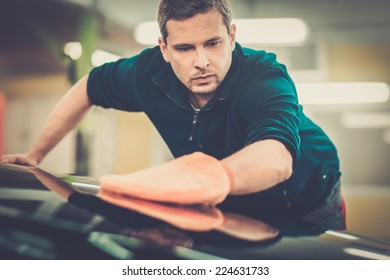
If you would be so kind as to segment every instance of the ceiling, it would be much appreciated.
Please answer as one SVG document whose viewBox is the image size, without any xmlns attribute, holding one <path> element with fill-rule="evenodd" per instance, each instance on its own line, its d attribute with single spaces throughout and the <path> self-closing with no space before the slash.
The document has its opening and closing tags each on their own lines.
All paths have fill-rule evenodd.
<svg viewBox="0 0 390 280">
<path fill-rule="evenodd" d="M 329 40 L 340 42 L 351 41 L 349 40 L 371 42 L 375 41 L 390 42 L 390 1 L 386 0 L 318 0 L 314 1 L 310 0 L 230 0 L 234 18 L 251 18 L 296 17 L 301 18 L 307 22 L 312 32 L 315 36 L 320 35 Z M 108 19 L 117 23 L 130 30 L 132 30 L 137 23 L 147 20 L 154 20 L 156 17 L 159 0 L 145 0 L 141 1 L 135 0 L 62 0 L 65 2 L 72 2 L 87 7 L 95 7 Z"/>
<path fill-rule="evenodd" d="M 81 14 L 87 11 L 92 11 L 100 20 L 102 37 L 100 41 L 100 47 L 124 56 L 138 52 L 143 46 L 137 45 L 132 37 L 135 26 L 142 21 L 155 20 L 159 0 L 11 0 L 1 0 L 0 5 L 0 37 L 3 41 L 0 45 L 0 75 L 6 75 L 23 71 L 30 72 L 29 65 L 34 65 L 34 71 L 48 72 L 58 70 L 64 64 L 57 52 L 53 54 L 53 49 L 59 49 L 61 44 L 77 39 L 80 24 Z M 390 41 L 390 0 L 320 0 L 316 1 L 304 0 L 230 0 L 234 18 L 250 18 L 297 17 L 302 19 L 308 24 L 310 32 L 307 45 L 318 45 L 320 41 L 329 44 L 362 43 L 367 44 L 378 43 L 388 45 Z M 311 50 L 304 49 L 306 54 Z"/>
</svg>

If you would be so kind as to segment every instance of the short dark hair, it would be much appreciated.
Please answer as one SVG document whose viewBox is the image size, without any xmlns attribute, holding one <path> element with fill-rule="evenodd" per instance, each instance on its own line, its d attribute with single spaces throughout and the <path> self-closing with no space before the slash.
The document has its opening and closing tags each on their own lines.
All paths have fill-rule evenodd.
<svg viewBox="0 0 390 280">
<path fill-rule="evenodd" d="M 168 36 L 168 32 L 166 27 L 166 23 L 170 20 L 176 20 L 181 21 L 192 17 L 198 14 L 204 14 L 213 9 L 221 13 L 223 19 L 223 23 L 226 27 L 229 34 L 231 24 L 232 14 L 227 0 L 161 0 L 159 6 L 158 15 L 157 19 L 162 37 L 165 43 Z"/>
</svg>

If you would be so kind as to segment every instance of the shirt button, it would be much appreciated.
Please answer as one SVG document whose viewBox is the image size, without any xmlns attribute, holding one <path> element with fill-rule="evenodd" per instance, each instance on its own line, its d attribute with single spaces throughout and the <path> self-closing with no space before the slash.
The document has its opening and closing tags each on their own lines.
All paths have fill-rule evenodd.
<svg viewBox="0 0 390 280">
<path fill-rule="evenodd" d="M 321 177 L 324 179 L 328 178 L 327 177 L 327 175 L 325 174 Z"/>
</svg>

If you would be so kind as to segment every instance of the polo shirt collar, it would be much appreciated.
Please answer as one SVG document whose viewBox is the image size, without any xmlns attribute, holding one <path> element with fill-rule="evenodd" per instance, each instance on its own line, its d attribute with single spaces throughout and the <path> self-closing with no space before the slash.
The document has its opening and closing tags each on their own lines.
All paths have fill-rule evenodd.
<svg viewBox="0 0 390 280">
<path fill-rule="evenodd" d="M 158 86 L 164 93 L 166 95 L 174 102 L 180 106 L 186 108 L 190 109 L 187 97 L 184 93 L 183 87 L 184 87 L 173 71 L 173 70 L 170 64 L 164 61 L 160 71 L 156 75 L 152 77 L 152 82 Z"/>
</svg>

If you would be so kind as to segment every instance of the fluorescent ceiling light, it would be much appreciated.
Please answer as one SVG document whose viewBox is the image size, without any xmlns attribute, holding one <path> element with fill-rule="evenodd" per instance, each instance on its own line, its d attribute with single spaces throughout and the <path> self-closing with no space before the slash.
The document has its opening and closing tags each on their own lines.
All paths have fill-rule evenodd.
<svg viewBox="0 0 390 280">
<path fill-rule="evenodd" d="M 293 18 L 274 18 L 270 19 L 237 19 L 232 21 L 237 27 L 236 39 L 238 43 L 247 44 L 274 45 L 299 45 L 305 42 L 308 35 L 308 27 L 301 19 Z"/>
<path fill-rule="evenodd" d="M 308 36 L 308 29 L 306 24 L 302 20 L 294 18 L 276 18 L 272 19 L 236 19 L 232 21 L 237 27 L 236 39 L 238 43 L 245 44 L 279 45 L 293 45 L 302 44 Z M 146 45 L 156 45 L 158 37 L 161 36 L 158 24 L 154 21 L 145 21 L 136 26 L 134 34 L 135 39 L 139 44 Z"/>
<path fill-rule="evenodd" d="M 160 31 L 157 22 L 153 21 L 146 21 L 139 24 L 135 27 L 134 35 L 135 39 L 139 44 L 146 45 L 157 45 L 158 43 L 158 39 L 161 35 L 160 36 Z"/>
<path fill-rule="evenodd" d="M 331 230 L 327 230 L 326 233 L 333 236 L 345 239 L 352 240 L 358 240 L 359 238 L 347 233 L 339 232 Z"/>
<path fill-rule="evenodd" d="M 115 61 L 121 58 L 120 56 L 103 50 L 97 50 L 93 52 L 91 58 L 91 63 L 94 67 L 99 66 L 105 63 Z"/>
<path fill-rule="evenodd" d="M 64 49 L 64 53 L 69 56 L 72 60 L 77 60 L 81 57 L 82 53 L 82 47 L 81 43 L 77 42 L 69 42 L 65 44 Z"/>
<path fill-rule="evenodd" d="M 390 128 L 390 113 L 370 113 L 359 112 L 355 113 L 346 113 L 341 116 L 341 122 L 344 127 L 349 128 L 372 128 L 377 129 L 386 128 Z"/>
<path fill-rule="evenodd" d="M 297 83 L 296 85 L 301 105 L 302 104 L 320 105 L 337 104 L 358 104 L 379 103 L 386 102 L 389 98 L 389 88 L 387 84 L 383 83 L 362 83 Z"/>
<path fill-rule="evenodd" d="M 344 252 L 345 252 L 348 254 L 355 256 L 369 259 L 382 260 L 390 260 L 390 255 L 388 254 L 383 254 L 366 250 L 353 248 L 344 248 Z"/>
<path fill-rule="evenodd" d="M 71 182 L 71 185 L 78 187 L 90 189 L 97 190 L 101 189 L 100 188 L 100 186 L 96 184 L 85 183 L 79 182 Z"/>
</svg>

